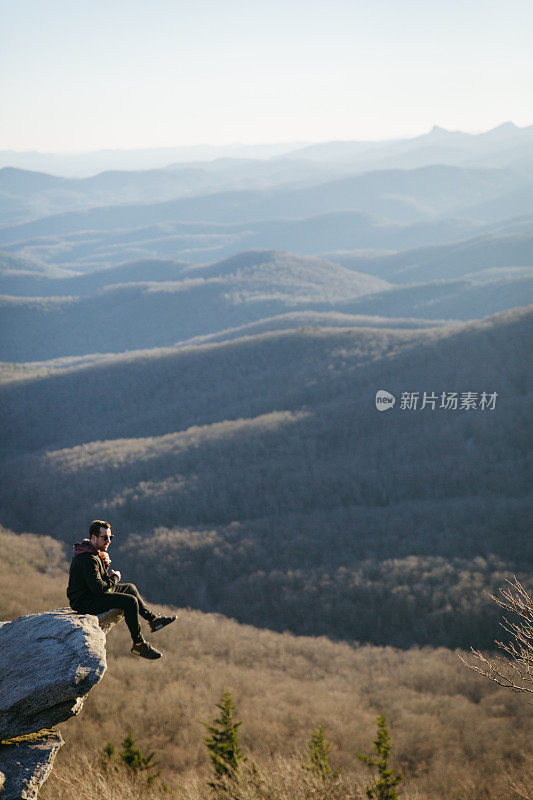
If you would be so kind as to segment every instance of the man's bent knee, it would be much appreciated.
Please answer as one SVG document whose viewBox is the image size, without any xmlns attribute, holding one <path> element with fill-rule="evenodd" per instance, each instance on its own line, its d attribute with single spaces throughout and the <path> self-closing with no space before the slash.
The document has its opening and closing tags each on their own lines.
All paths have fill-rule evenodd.
<svg viewBox="0 0 533 800">
<path fill-rule="evenodd" d="M 133 611 L 137 614 L 139 608 L 137 598 L 130 594 L 116 594 L 114 597 L 113 607 L 122 609 L 125 612 L 129 612 Z"/>
<path fill-rule="evenodd" d="M 116 586 L 121 588 L 117 593 L 121 593 L 133 595 L 139 594 L 137 588 L 134 584 L 130 583 L 121 583 Z"/>
</svg>

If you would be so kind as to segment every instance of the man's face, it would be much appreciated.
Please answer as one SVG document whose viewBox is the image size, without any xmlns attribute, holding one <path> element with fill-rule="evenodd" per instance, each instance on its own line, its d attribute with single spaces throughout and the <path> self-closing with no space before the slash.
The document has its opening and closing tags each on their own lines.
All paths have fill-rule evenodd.
<svg viewBox="0 0 533 800">
<path fill-rule="evenodd" d="M 100 527 L 100 531 L 98 536 L 96 538 L 95 545 L 99 551 L 100 550 L 107 551 L 111 540 L 111 528 Z"/>
</svg>

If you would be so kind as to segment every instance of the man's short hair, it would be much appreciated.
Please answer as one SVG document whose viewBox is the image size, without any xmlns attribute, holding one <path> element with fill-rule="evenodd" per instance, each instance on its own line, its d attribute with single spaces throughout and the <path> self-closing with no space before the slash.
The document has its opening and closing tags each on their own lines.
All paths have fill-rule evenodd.
<svg viewBox="0 0 533 800">
<path fill-rule="evenodd" d="M 89 531 L 89 539 L 93 536 L 98 537 L 100 533 L 100 528 L 103 527 L 110 530 L 111 526 L 110 523 L 102 520 L 95 520 L 90 524 Z"/>
</svg>

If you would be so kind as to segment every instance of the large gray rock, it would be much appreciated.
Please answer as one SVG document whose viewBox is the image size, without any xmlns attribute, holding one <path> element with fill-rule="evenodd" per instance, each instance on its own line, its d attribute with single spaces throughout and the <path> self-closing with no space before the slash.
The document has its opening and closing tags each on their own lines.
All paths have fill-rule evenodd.
<svg viewBox="0 0 533 800">
<path fill-rule="evenodd" d="M 1 800 L 35 800 L 39 790 L 51 771 L 56 753 L 64 743 L 59 731 L 41 731 L 40 733 L 14 739 L 6 743 L 0 743 L 0 774 L 4 779 L 3 785 L 0 777 L 0 792 Z"/>
<path fill-rule="evenodd" d="M 93 615 L 79 615 L 69 609 L 59 609 L 26 616 L 0 626 L 0 741 L 48 728 L 79 713 L 85 697 L 92 687 L 100 681 L 106 669 L 105 634 L 121 616 L 121 612 L 109 612 L 100 619 Z"/>
</svg>

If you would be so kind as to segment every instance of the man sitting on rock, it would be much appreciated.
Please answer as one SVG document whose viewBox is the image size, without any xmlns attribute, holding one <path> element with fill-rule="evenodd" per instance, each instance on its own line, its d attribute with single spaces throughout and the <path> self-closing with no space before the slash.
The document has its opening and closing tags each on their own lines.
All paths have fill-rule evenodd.
<svg viewBox="0 0 533 800">
<path fill-rule="evenodd" d="M 135 585 L 128 583 L 119 583 L 122 574 L 117 570 L 108 569 L 111 561 L 107 551 L 113 536 L 109 522 L 96 520 L 91 523 L 89 530 L 89 538 L 75 544 L 73 550 L 73 558 L 70 569 L 67 593 L 71 608 L 77 612 L 97 615 L 113 609 L 122 609 L 133 641 L 131 652 L 146 659 L 158 659 L 163 654 L 143 639 L 140 629 L 139 615 L 148 621 L 152 632 L 155 632 L 176 620 L 175 616 L 166 617 L 154 614 L 144 603 Z"/>
</svg>

